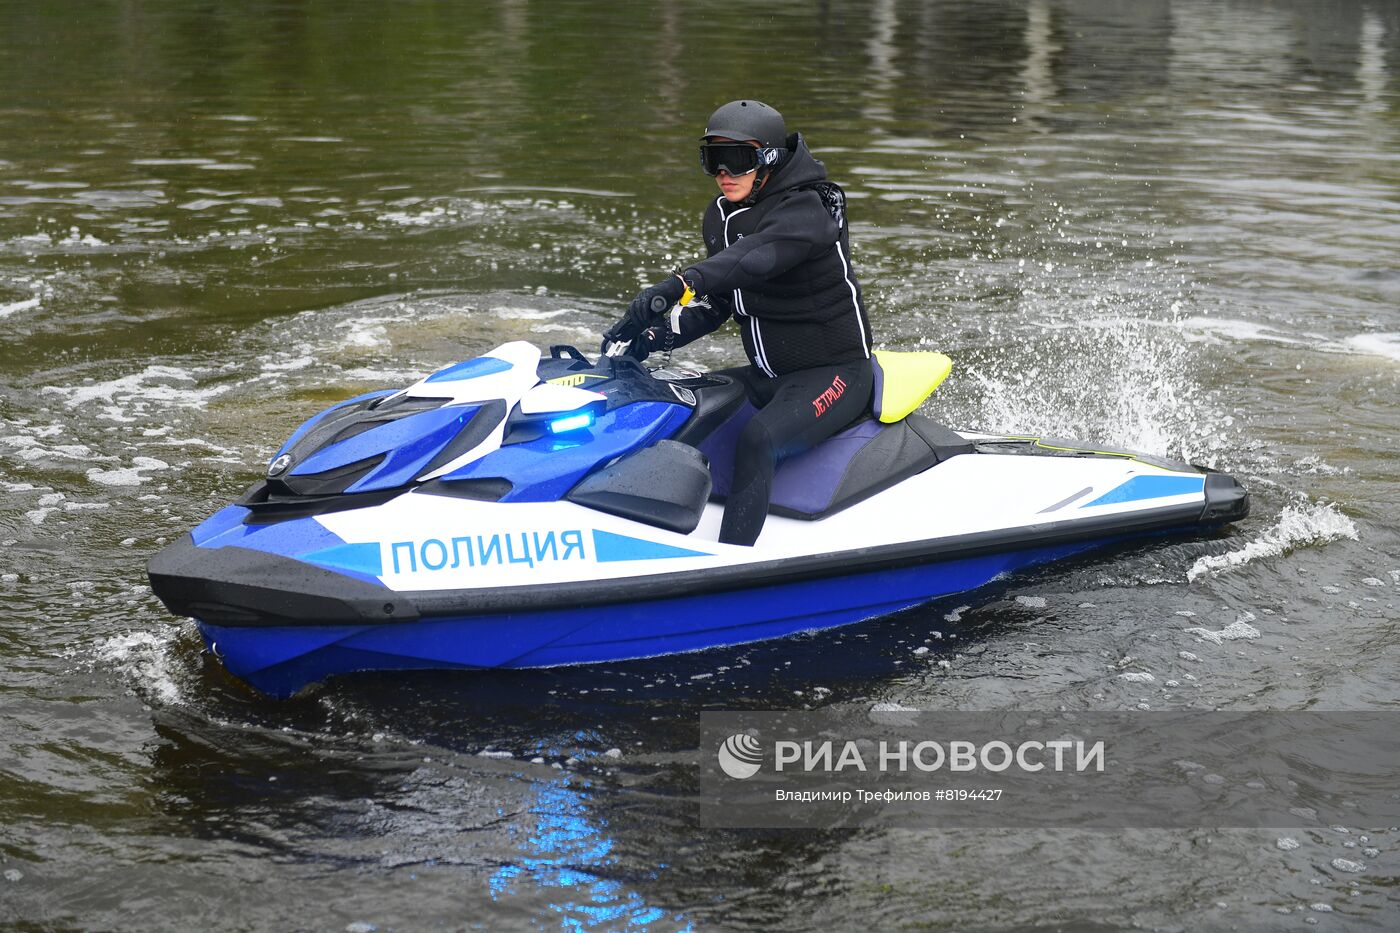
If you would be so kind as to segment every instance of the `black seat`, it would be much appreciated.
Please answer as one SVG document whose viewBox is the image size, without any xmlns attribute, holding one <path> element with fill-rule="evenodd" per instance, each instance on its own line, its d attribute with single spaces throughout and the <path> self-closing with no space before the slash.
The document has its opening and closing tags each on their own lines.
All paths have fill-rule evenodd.
<svg viewBox="0 0 1400 933">
<path fill-rule="evenodd" d="M 950 429 L 921 415 L 913 414 L 894 424 L 882 424 L 872 418 L 864 418 L 808 451 L 781 464 L 775 474 L 770 504 L 770 513 L 811 521 L 834 514 L 950 457 L 972 451 L 974 446 Z M 757 410 L 740 395 L 737 403 L 730 399 L 731 414 L 696 445 L 709 460 L 713 484 L 711 498 L 720 502 L 726 498 L 732 482 L 733 452 L 741 430 Z"/>
</svg>

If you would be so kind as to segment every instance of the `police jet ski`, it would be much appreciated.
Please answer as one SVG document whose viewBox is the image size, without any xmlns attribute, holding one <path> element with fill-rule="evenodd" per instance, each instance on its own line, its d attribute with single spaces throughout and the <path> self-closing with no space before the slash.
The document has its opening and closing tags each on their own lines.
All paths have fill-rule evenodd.
<svg viewBox="0 0 1400 933">
<path fill-rule="evenodd" d="M 1249 495 L 1231 476 L 1177 462 L 1058 439 L 959 432 L 915 412 L 952 367 L 942 354 L 879 352 L 873 414 L 778 468 L 770 514 L 755 547 L 731 546 L 716 541 L 738 433 L 753 411 L 740 385 L 725 375 L 647 370 L 628 358 L 589 359 L 570 346 L 541 350 L 516 341 L 434 373 L 405 389 L 375 391 L 335 405 L 299 426 L 246 494 L 152 557 L 148 570 L 154 592 L 174 614 L 196 618 L 209 651 L 233 674 L 262 692 L 283 697 L 332 675 L 365 670 L 538 667 L 616 661 L 761 640 L 851 623 L 980 586 L 1006 573 L 1146 533 L 1194 533 L 1247 515 Z"/>
</svg>

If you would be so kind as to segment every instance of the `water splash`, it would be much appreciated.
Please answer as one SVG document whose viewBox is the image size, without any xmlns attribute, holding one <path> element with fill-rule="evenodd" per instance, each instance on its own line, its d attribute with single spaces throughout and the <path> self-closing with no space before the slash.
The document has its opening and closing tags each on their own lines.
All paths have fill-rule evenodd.
<svg viewBox="0 0 1400 933">
<path fill-rule="evenodd" d="M 1004 433 L 1035 432 L 1127 448 L 1145 453 L 1191 460 L 1210 457 L 1229 447 L 1222 436 L 1233 420 L 1217 413 L 1213 400 L 1195 378 L 1200 366 L 1195 350 L 1179 331 L 1154 320 L 1115 317 L 1088 319 L 1074 323 L 1042 322 L 1042 333 L 1026 354 L 972 366 L 968 371 L 981 386 L 981 427 Z"/>
<path fill-rule="evenodd" d="M 1355 540 L 1358 536 L 1355 524 L 1332 504 L 1311 503 L 1304 506 L 1289 506 L 1284 508 L 1275 524 L 1239 549 L 1198 559 L 1187 573 L 1188 581 L 1194 581 L 1202 576 L 1235 568 L 1255 560 L 1276 557 L 1299 547 L 1323 544 L 1344 538 Z"/>
<path fill-rule="evenodd" d="M 135 690 L 141 695 L 164 704 L 175 705 L 183 702 L 183 694 L 175 675 L 177 663 L 174 657 L 178 639 L 178 627 L 171 625 L 161 625 L 153 631 L 135 631 L 107 638 L 95 647 L 94 658 L 97 664 L 113 669 L 125 679 L 132 682 Z"/>
</svg>

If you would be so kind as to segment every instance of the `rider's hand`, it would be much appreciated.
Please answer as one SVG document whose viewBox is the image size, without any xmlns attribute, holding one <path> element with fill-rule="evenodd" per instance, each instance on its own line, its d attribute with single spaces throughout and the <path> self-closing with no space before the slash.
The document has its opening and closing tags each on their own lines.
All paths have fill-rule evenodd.
<svg viewBox="0 0 1400 933">
<path fill-rule="evenodd" d="M 628 329 L 628 319 L 624 317 L 603 333 L 603 341 L 605 351 L 608 344 L 624 342 L 632 338 L 626 336 Z"/>
<path fill-rule="evenodd" d="M 663 314 L 681 299 L 685 291 L 686 285 L 679 275 L 673 275 L 641 291 L 629 306 L 624 323 L 628 328 L 627 339 L 632 339 L 651 325 L 656 317 Z"/>
<path fill-rule="evenodd" d="M 616 355 L 621 355 L 629 357 L 639 362 L 644 361 L 650 353 L 651 347 L 655 332 L 651 328 L 629 341 L 622 338 L 615 333 L 625 323 L 625 319 L 605 334 L 600 349 L 600 356 L 604 357 Z M 626 345 L 619 351 L 612 350 L 615 345 Z"/>
<path fill-rule="evenodd" d="M 649 356 L 656 330 L 652 328 L 642 333 L 627 346 L 623 354 L 641 363 Z"/>
</svg>

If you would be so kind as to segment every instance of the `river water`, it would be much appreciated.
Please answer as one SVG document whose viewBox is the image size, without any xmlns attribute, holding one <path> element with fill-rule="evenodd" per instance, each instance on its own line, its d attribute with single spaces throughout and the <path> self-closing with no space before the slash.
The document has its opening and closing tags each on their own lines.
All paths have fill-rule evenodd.
<svg viewBox="0 0 1400 933">
<path fill-rule="evenodd" d="M 1400 699 L 1400 6 L 1391 2 L 1004 0 L 720 3 L 128 2 L 0 5 L 0 794 L 0 927 L 22 930 L 786 929 L 1394 929 L 1400 922 L 1400 831 L 1365 825 L 1248 831 L 713 832 L 696 824 L 694 754 L 700 710 L 901 706 L 936 709 L 1397 709 Z M 302 417 L 333 400 L 396 383 L 515 338 L 589 348 L 638 286 L 699 253 L 698 217 L 713 189 L 694 164 L 695 138 L 710 108 L 748 94 L 783 109 L 850 194 L 854 255 L 882 346 L 945 350 L 958 368 L 927 411 L 954 426 L 1074 435 L 1233 471 L 1253 491 L 1254 514 L 1216 539 L 1136 547 L 1003 582 L 989 590 L 828 634 L 602 669 L 349 677 L 286 703 L 254 697 L 203 656 L 193 624 L 166 615 L 143 576 L 147 557 L 238 493 Z M 733 364 L 742 352 L 732 329 L 679 355 L 705 367 Z"/>
</svg>

